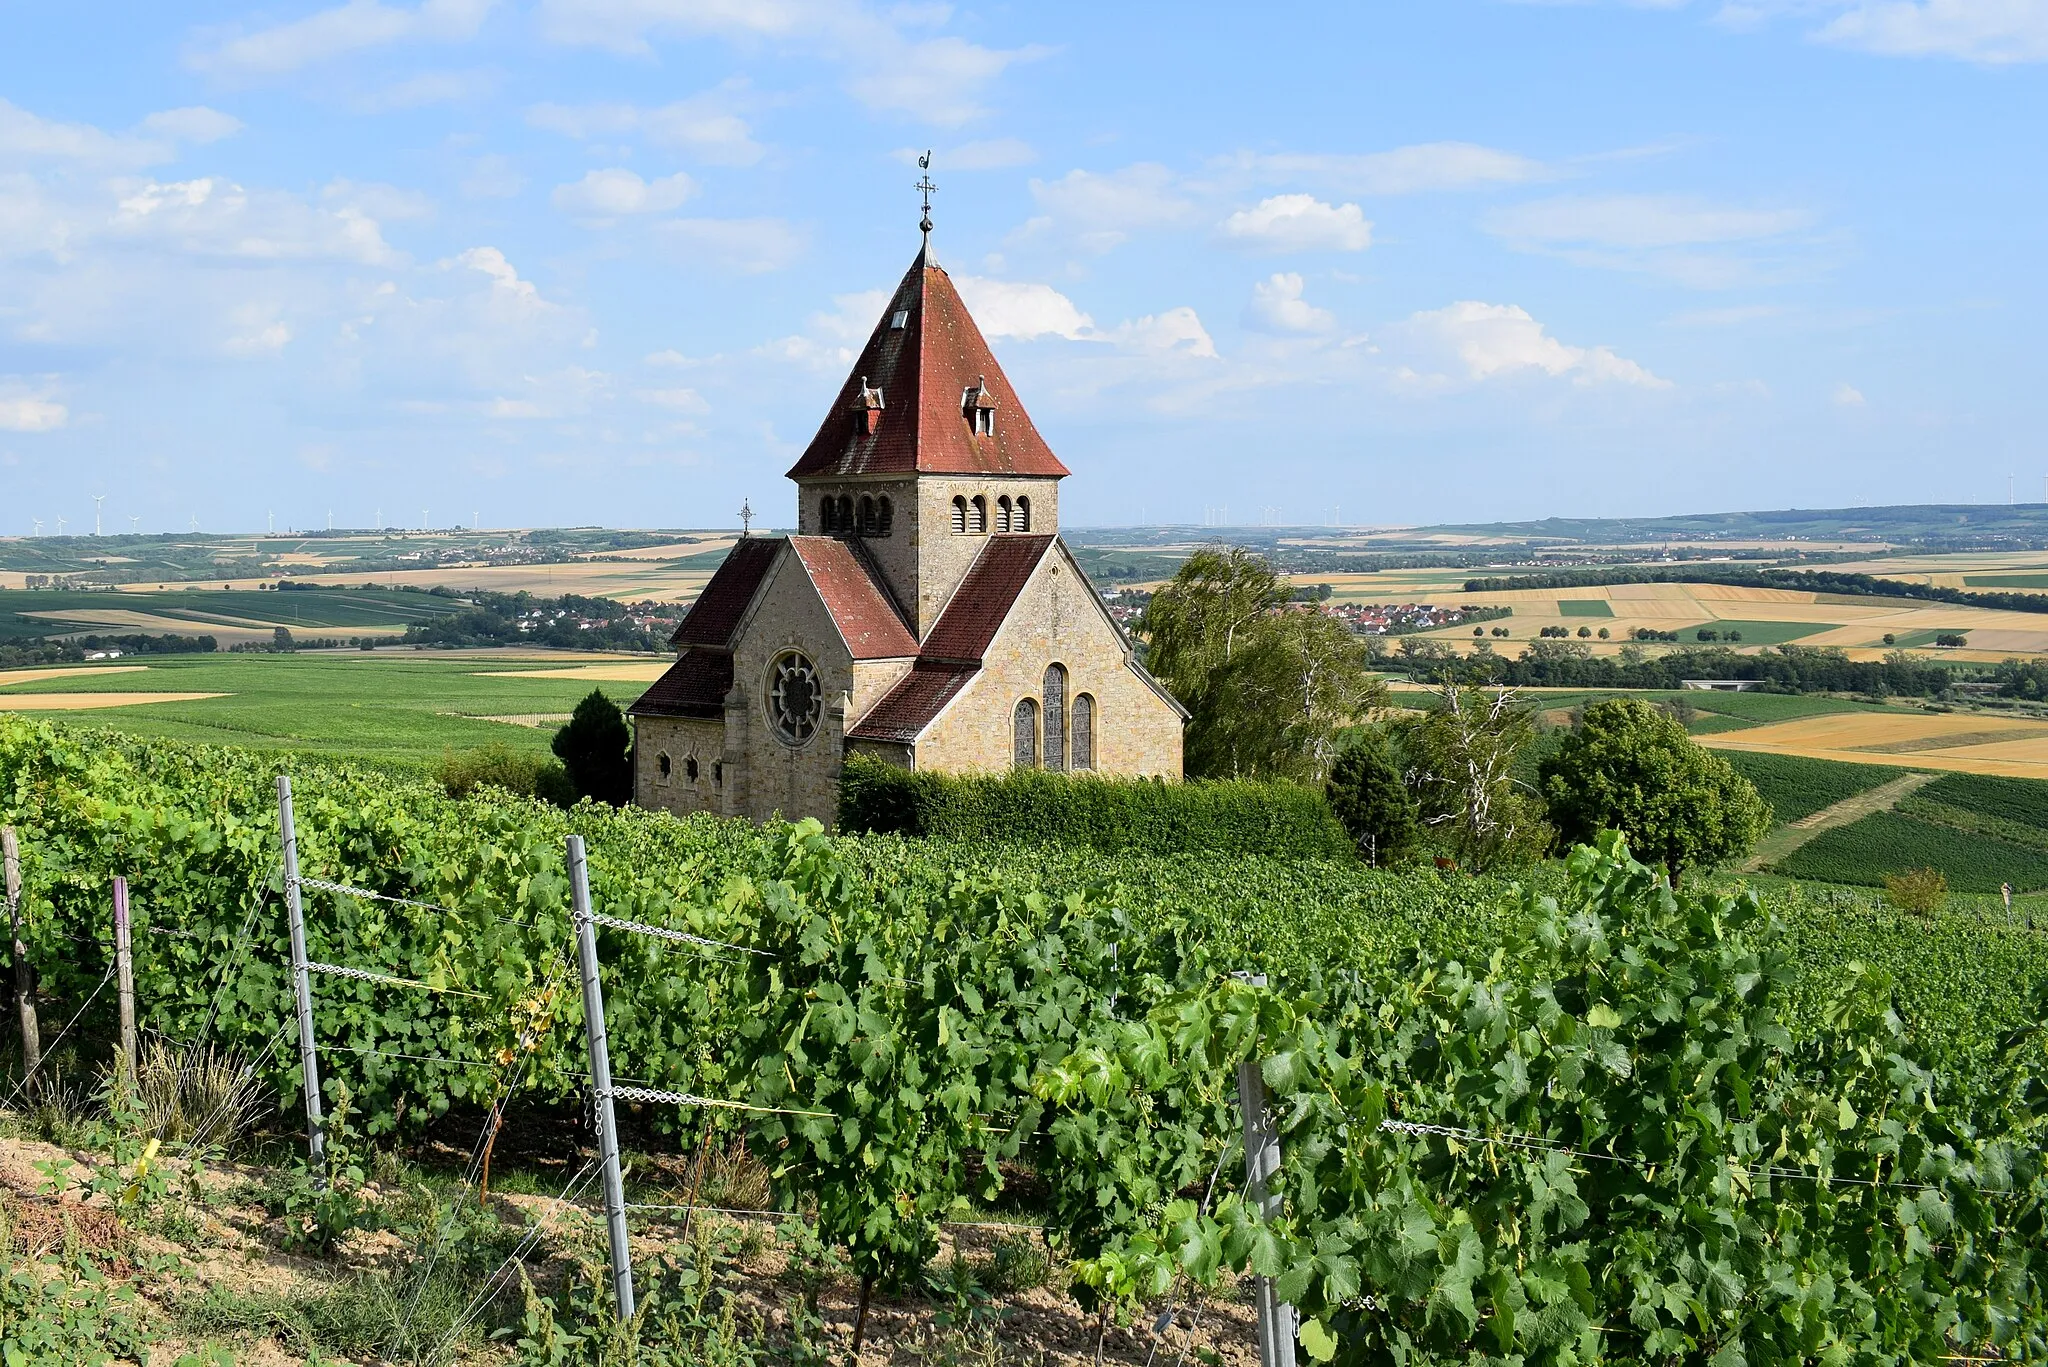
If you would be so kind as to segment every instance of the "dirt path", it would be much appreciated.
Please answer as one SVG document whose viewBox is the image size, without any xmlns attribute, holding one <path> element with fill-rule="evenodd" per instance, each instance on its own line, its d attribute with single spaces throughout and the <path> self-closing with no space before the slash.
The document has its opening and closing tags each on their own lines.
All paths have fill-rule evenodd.
<svg viewBox="0 0 2048 1367">
<path fill-rule="evenodd" d="M 1784 858 L 1826 830 L 1846 825 L 1879 811 L 1889 810 L 1905 797 L 1941 775 L 1931 772 L 1921 772 L 1904 776 L 1852 796 L 1773 831 L 1761 841 L 1752 855 L 1741 867 L 1740 872 L 1753 872 Z"/>
</svg>

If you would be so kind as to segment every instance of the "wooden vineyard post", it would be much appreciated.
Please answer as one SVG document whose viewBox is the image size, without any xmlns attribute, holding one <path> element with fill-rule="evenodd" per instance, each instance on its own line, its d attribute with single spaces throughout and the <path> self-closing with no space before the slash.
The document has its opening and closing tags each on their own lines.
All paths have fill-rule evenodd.
<svg viewBox="0 0 2048 1367">
<path fill-rule="evenodd" d="M 279 775 L 277 785 L 285 896 L 288 913 L 294 988 L 307 1117 L 309 1165 L 316 1190 L 326 1190 L 324 1128 L 305 933 L 290 779 L 287 775 Z"/>
<path fill-rule="evenodd" d="M 120 1040 L 119 1085 L 131 1089 L 136 1085 L 139 1059 L 139 1045 L 136 1030 L 130 910 L 126 877 L 115 876 L 112 884 Z"/>
<path fill-rule="evenodd" d="M 1280 1167 L 1281 1149 L 1276 1122 L 1257 1058 L 1238 1063 L 1236 1081 L 1243 1120 L 1247 1197 L 1263 1219 L 1271 1220 L 1280 1214 L 1282 1196 L 1270 1186 Z M 1257 1323 L 1261 1367 L 1293 1367 L 1299 1318 L 1293 1306 L 1278 1299 L 1272 1278 L 1262 1276 L 1255 1278 Z M 1238 975 L 1255 986 L 1265 986 L 1265 975 Z"/>
<path fill-rule="evenodd" d="M 33 995 L 33 974 L 22 932 L 22 901 L 19 850 L 14 827 L 0 827 L 0 858 L 4 858 L 4 878 L 12 941 L 16 994 L 22 1037 L 24 1089 L 29 1088 L 41 1062 L 39 1026 Z"/>
<path fill-rule="evenodd" d="M 567 836 L 567 857 L 571 883 L 574 930 L 577 940 L 592 1086 L 598 1129 L 599 1151 L 617 1315 L 621 1322 L 632 1320 L 635 1304 L 604 1013 L 584 844 L 580 835 Z"/>
</svg>

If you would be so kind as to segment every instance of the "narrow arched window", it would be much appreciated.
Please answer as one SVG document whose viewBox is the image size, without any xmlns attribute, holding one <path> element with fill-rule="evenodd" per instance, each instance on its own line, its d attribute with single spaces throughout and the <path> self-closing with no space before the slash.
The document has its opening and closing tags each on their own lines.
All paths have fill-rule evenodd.
<svg viewBox="0 0 2048 1367">
<path fill-rule="evenodd" d="M 871 496 L 863 496 L 860 501 L 859 510 L 859 530 L 864 534 L 872 534 L 877 528 L 877 515 L 875 501 Z"/>
<path fill-rule="evenodd" d="M 1017 702 L 1013 716 L 1013 765 L 1018 768 L 1031 768 L 1037 765 L 1037 733 L 1038 705 L 1034 699 L 1024 698 Z"/>
<path fill-rule="evenodd" d="M 891 533 L 893 520 L 893 507 L 892 500 L 886 495 L 879 499 L 877 534 L 881 536 L 887 536 Z"/>
<path fill-rule="evenodd" d="M 962 496 L 955 496 L 952 501 L 951 520 L 951 530 L 957 534 L 964 534 L 968 527 L 968 515 L 966 499 Z"/>
<path fill-rule="evenodd" d="M 1043 749 L 1045 768 L 1052 770 L 1063 770 L 1068 766 L 1065 740 L 1067 672 L 1061 664 L 1049 665 L 1043 677 L 1044 738 Z"/>
<path fill-rule="evenodd" d="M 996 513 L 996 530 L 1000 533 L 1006 533 L 1012 531 L 1012 500 L 1005 494 L 998 499 Z"/>
<path fill-rule="evenodd" d="M 1082 693 L 1076 696 L 1073 703 L 1071 722 L 1071 768 L 1077 771 L 1092 771 L 1095 767 L 1093 744 L 1095 729 L 1095 701 L 1091 694 Z"/>
<path fill-rule="evenodd" d="M 833 498 L 828 495 L 821 499 L 819 511 L 819 534 L 824 535 L 831 535 L 835 529 L 835 507 Z"/>
<path fill-rule="evenodd" d="M 837 508 L 837 527 L 841 533 L 850 533 L 856 529 L 854 503 L 851 495 L 839 497 Z"/>
<path fill-rule="evenodd" d="M 657 781 L 662 784 L 668 783 L 672 773 L 672 764 L 671 757 L 665 752 L 657 755 L 656 764 L 658 777 Z"/>
<path fill-rule="evenodd" d="M 986 535 L 988 530 L 988 505 L 985 497 L 977 494 L 972 501 L 970 507 L 970 522 L 969 531 L 976 535 Z"/>
<path fill-rule="evenodd" d="M 697 759 L 693 756 L 685 759 L 685 775 L 687 780 L 694 784 L 699 776 L 699 767 Z"/>
<path fill-rule="evenodd" d="M 1015 514 L 1013 518 L 1012 530 L 1018 532 L 1029 532 L 1031 528 L 1031 509 L 1029 496 L 1021 496 L 1017 499 Z"/>
</svg>

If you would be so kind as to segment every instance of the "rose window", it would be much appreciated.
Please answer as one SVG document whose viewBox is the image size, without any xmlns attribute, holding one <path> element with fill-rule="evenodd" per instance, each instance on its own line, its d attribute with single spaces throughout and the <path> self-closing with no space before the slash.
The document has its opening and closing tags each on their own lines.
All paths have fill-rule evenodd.
<svg viewBox="0 0 2048 1367">
<path fill-rule="evenodd" d="M 771 668 L 768 699 L 770 723 L 778 737 L 788 744 L 797 745 L 807 742 L 816 732 L 822 712 L 822 689 L 813 663 L 801 653 L 791 651 L 778 657 Z"/>
</svg>

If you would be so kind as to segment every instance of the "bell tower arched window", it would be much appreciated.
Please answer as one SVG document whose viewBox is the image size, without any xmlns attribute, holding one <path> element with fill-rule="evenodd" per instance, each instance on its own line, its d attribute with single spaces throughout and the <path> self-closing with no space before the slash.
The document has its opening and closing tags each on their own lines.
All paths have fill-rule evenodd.
<svg viewBox="0 0 2048 1367">
<path fill-rule="evenodd" d="M 956 496 L 952 499 L 951 512 L 951 530 L 956 534 L 965 534 L 968 529 L 968 505 L 964 496 Z"/>
<path fill-rule="evenodd" d="M 996 518 L 996 532 L 1007 533 L 1013 530 L 1013 507 L 1011 498 L 1005 494 L 997 499 Z"/>
<path fill-rule="evenodd" d="M 832 535 L 837 529 L 834 498 L 828 495 L 821 498 L 819 512 L 819 534 L 824 535 Z"/>
<path fill-rule="evenodd" d="M 885 495 L 878 500 L 878 511 L 877 534 L 883 536 L 887 536 L 891 533 L 893 521 L 893 507 L 892 500 Z"/>
<path fill-rule="evenodd" d="M 872 496 L 863 496 L 860 500 L 858 530 L 863 534 L 872 535 L 878 527 L 876 504 Z"/>
<path fill-rule="evenodd" d="M 1029 497 L 1020 495 L 1016 501 L 1011 530 L 1018 532 L 1029 532 L 1031 528 L 1031 505 Z"/>
<path fill-rule="evenodd" d="M 850 495 L 841 495 L 837 502 L 837 529 L 843 533 L 850 533 L 856 529 L 854 501 Z"/>
<path fill-rule="evenodd" d="M 1013 715 L 1013 765 L 1017 768 L 1031 768 L 1037 765 L 1037 732 L 1038 706 L 1035 700 L 1027 697 L 1017 702 Z"/>
<path fill-rule="evenodd" d="M 1064 770 L 1067 766 L 1066 726 L 1067 712 L 1066 702 L 1067 672 L 1062 665 L 1055 663 L 1048 666 L 1043 679 L 1043 746 L 1045 767 L 1050 770 Z"/>
<path fill-rule="evenodd" d="M 969 533 L 976 535 L 986 535 L 988 531 L 988 503 L 985 496 L 976 495 L 969 504 Z"/>
</svg>

